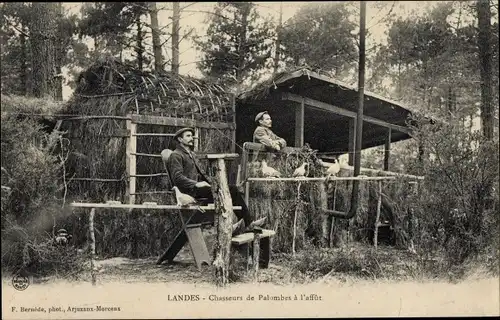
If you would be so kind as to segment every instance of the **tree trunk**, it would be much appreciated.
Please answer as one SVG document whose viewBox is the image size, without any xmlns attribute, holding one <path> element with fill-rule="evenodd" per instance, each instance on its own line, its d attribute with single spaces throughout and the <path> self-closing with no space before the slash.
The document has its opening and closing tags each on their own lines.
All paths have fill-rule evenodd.
<svg viewBox="0 0 500 320">
<path fill-rule="evenodd" d="M 64 39 L 62 34 L 58 34 L 58 38 L 55 45 L 55 75 L 54 79 L 55 91 L 55 99 L 61 101 L 63 100 L 63 77 L 62 73 L 63 55 L 65 54 L 64 50 L 65 46 L 64 43 L 65 39 Z M 64 15 L 63 7 L 60 1 L 57 5 L 57 9 L 58 21 L 60 21 Z"/>
<path fill-rule="evenodd" d="M 282 28 L 283 5 L 283 4 L 282 0 L 280 3 L 279 22 L 277 29 L 277 36 L 276 45 L 274 61 L 274 68 L 273 72 L 276 74 L 278 69 L 280 57 L 281 34 Z"/>
<path fill-rule="evenodd" d="M 140 16 L 139 15 L 136 19 L 137 32 L 136 43 L 136 53 L 138 69 L 143 71 L 144 54 L 143 41 L 142 24 L 140 20 Z"/>
<path fill-rule="evenodd" d="M 20 60 L 20 68 L 21 94 L 23 95 L 27 95 L 28 91 L 28 81 L 27 83 L 28 72 L 27 68 L 28 60 L 27 62 L 28 57 L 27 52 L 28 51 L 25 34 L 21 33 L 20 38 L 21 51 Z"/>
<path fill-rule="evenodd" d="M 152 36 L 153 48 L 155 63 L 155 71 L 160 72 L 163 68 L 163 60 L 161 44 L 160 37 L 160 33 L 158 19 L 158 12 L 156 2 L 150 2 L 150 11 L 151 24 Z"/>
<path fill-rule="evenodd" d="M 491 12 L 490 5 L 488 0 L 477 0 L 478 25 L 479 29 L 478 40 L 479 57 L 480 61 L 481 89 L 481 113 L 482 129 L 484 137 L 488 140 L 493 140 L 494 130 L 492 84 L 492 61 L 491 38 Z"/>
<path fill-rule="evenodd" d="M 33 2 L 32 5 L 35 13 L 31 19 L 30 32 L 32 53 L 33 95 L 39 98 L 49 96 L 55 99 L 56 93 L 56 88 L 54 79 L 55 71 L 55 55 L 56 23 L 57 3 L 41 3 Z"/>
<path fill-rule="evenodd" d="M 171 67 L 173 75 L 179 75 L 179 42 L 180 20 L 180 8 L 178 2 L 173 2 L 173 8 L 172 39 L 172 67 Z"/>
<path fill-rule="evenodd" d="M 241 88 L 240 87 L 243 81 L 243 76 L 245 61 L 245 51 L 248 23 L 248 17 L 250 12 L 250 8 L 251 4 L 247 2 L 244 6 L 243 4 L 240 12 L 241 16 L 241 22 L 238 47 L 238 65 L 236 74 L 237 88 Z"/>
</svg>

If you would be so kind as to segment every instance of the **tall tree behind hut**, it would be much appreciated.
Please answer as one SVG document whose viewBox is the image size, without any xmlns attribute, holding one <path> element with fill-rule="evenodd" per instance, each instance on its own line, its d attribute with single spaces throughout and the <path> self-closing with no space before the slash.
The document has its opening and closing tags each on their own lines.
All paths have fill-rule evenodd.
<svg viewBox="0 0 500 320">
<path fill-rule="evenodd" d="M 36 97 L 43 97 L 48 96 L 56 98 L 57 86 L 56 77 L 56 64 L 55 60 L 56 54 L 57 18 L 58 7 L 57 3 L 39 3 L 35 2 L 31 4 L 34 13 L 30 23 L 30 39 L 32 55 L 33 81 L 33 95 Z"/>
<path fill-rule="evenodd" d="M 30 19 L 31 10 L 26 3 L 3 3 L 0 8 L 0 36 L 1 80 L 1 93 L 6 94 L 26 95 L 30 92 L 31 60 L 31 52 L 29 44 L 29 36 L 28 23 Z"/>
<path fill-rule="evenodd" d="M 273 73 L 277 73 L 279 65 L 280 60 L 281 48 L 281 33 L 283 14 L 283 1 L 281 1 L 280 4 L 279 19 L 276 31 L 276 32 L 275 53 L 273 61 L 274 65 L 273 66 Z"/>
<path fill-rule="evenodd" d="M 313 3 L 300 8 L 293 17 L 288 20 L 282 28 L 281 41 L 286 62 L 295 66 L 304 65 L 314 70 L 322 70 L 331 72 L 337 77 L 353 69 L 356 65 L 357 54 L 356 39 L 353 34 L 357 27 L 357 23 L 349 18 L 351 13 L 348 3 Z"/>
<path fill-rule="evenodd" d="M 494 120 L 493 116 L 494 112 L 493 108 L 492 81 L 492 48 L 491 15 L 490 0 L 478 0 L 477 3 L 478 29 L 479 35 L 478 40 L 478 44 L 480 63 L 481 93 L 481 115 L 483 135 L 488 140 L 492 140 L 494 133 Z"/>
<path fill-rule="evenodd" d="M 172 42 L 172 57 L 171 68 L 173 74 L 178 75 L 179 73 L 179 42 L 180 20 L 180 8 L 178 2 L 173 2 L 172 26 L 172 32 L 171 36 Z"/>
<path fill-rule="evenodd" d="M 259 15 L 253 3 L 249 2 L 218 2 L 213 12 L 208 17 L 207 38 L 195 37 L 194 41 L 202 53 L 202 60 L 198 64 L 199 69 L 209 78 L 218 78 L 230 84 L 236 84 L 239 88 L 246 79 L 258 77 L 258 72 L 272 64 L 271 54 L 275 29 L 271 20 Z"/>
<path fill-rule="evenodd" d="M 156 2 L 149 2 L 149 11 L 151 22 L 152 39 L 153 45 L 155 72 L 159 72 L 163 70 L 163 58 L 161 42 L 160 35 L 160 30 L 158 20 L 158 11 L 157 7 Z"/>
</svg>

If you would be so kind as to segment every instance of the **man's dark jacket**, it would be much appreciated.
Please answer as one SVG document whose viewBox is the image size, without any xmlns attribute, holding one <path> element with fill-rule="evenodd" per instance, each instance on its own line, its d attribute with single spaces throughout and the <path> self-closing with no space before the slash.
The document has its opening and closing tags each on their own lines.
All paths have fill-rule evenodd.
<svg viewBox="0 0 500 320">
<path fill-rule="evenodd" d="M 178 146 L 172 153 L 169 158 L 167 164 L 168 169 L 173 185 L 178 187 L 181 192 L 195 196 L 195 184 L 200 181 L 205 181 L 209 182 L 195 157 L 194 153 L 189 154 L 187 150 L 180 146 Z"/>
</svg>

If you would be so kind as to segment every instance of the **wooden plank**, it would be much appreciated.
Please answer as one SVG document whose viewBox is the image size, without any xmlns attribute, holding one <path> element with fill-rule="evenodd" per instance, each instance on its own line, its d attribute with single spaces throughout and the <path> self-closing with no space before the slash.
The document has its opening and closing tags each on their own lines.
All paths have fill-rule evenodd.
<svg viewBox="0 0 500 320">
<path fill-rule="evenodd" d="M 249 178 L 246 180 L 251 181 L 270 182 L 287 181 L 303 182 L 306 181 L 325 181 L 326 177 L 309 178 L 305 177 L 303 178 Z M 364 180 L 362 181 L 377 180 L 394 180 L 398 177 L 394 176 L 376 176 L 372 177 L 368 176 L 352 176 L 350 177 L 330 177 L 329 180 L 334 181 L 336 180 L 339 181 Z"/>
<path fill-rule="evenodd" d="M 128 120 L 132 119 L 128 116 L 127 117 L 121 116 L 101 115 L 85 115 L 81 116 L 77 116 L 63 119 L 66 121 L 81 120 L 85 120 L 104 119 L 123 120 Z"/>
<path fill-rule="evenodd" d="M 235 153 L 221 153 L 219 154 L 203 154 L 197 155 L 198 158 L 203 159 L 224 159 L 228 160 L 235 159 L 239 158 L 239 154 Z"/>
<path fill-rule="evenodd" d="M 383 174 L 386 176 L 390 176 L 395 177 L 412 179 L 417 180 L 423 180 L 426 178 L 423 176 L 419 176 L 407 174 L 388 171 L 385 171 L 367 168 L 360 168 L 361 173 L 362 172 L 378 174 Z M 354 171 L 354 167 L 350 166 L 344 166 L 340 168 L 343 170 Z"/>
<path fill-rule="evenodd" d="M 159 136 L 174 137 L 175 134 L 173 133 L 137 133 L 133 135 L 136 136 Z"/>
<path fill-rule="evenodd" d="M 103 182 L 119 182 L 123 180 L 121 179 L 116 179 L 98 178 L 71 178 L 68 180 L 73 181 L 86 181 Z"/>
<path fill-rule="evenodd" d="M 312 99 L 308 98 L 304 98 L 298 95 L 290 93 L 282 93 L 282 100 L 288 100 L 293 101 L 298 103 L 302 103 L 303 98 L 305 104 L 311 107 L 320 109 L 332 112 L 336 114 L 352 118 L 356 118 L 357 113 L 352 111 L 341 108 L 327 103 Z M 363 118 L 364 122 L 366 122 L 393 129 L 394 130 L 409 134 L 411 134 L 411 130 L 409 128 L 398 125 L 392 124 L 382 120 L 372 117 L 364 115 Z"/>
<path fill-rule="evenodd" d="M 135 204 L 127 204 L 105 203 L 80 203 L 74 202 L 69 204 L 71 207 L 88 208 L 105 208 L 128 209 L 147 209 L 170 210 L 197 210 L 201 209 L 211 211 L 215 209 L 214 204 L 210 204 L 205 206 L 191 206 L 183 207 L 175 205 L 167 205 Z M 233 210 L 240 210 L 243 208 L 240 206 L 233 206 Z"/>
<path fill-rule="evenodd" d="M 355 131 L 356 125 L 356 120 L 355 118 L 351 118 L 350 120 L 349 118 L 349 127 L 348 148 L 348 164 L 352 166 L 354 165 L 355 150 L 356 134 L 356 129 Z"/>
<path fill-rule="evenodd" d="M 388 171 L 390 170 L 389 165 L 390 156 L 391 138 L 391 128 L 388 128 L 387 130 L 387 134 L 385 143 L 384 152 L 384 171 Z"/>
<path fill-rule="evenodd" d="M 213 129 L 234 129 L 234 125 L 230 123 L 214 122 L 207 122 L 190 119 L 170 117 L 166 117 L 146 115 L 142 115 L 133 114 L 131 117 L 132 121 L 137 124 L 146 124 L 167 126 L 186 127 L 197 127 Z"/>
<path fill-rule="evenodd" d="M 139 153 L 131 153 L 132 155 L 137 156 L 153 157 L 157 157 L 160 158 L 162 157 L 161 154 L 155 154 Z"/>
<path fill-rule="evenodd" d="M 135 178 L 140 177 L 140 178 L 149 177 L 155 177 L 164 176 L 168 176 L 168 173 L 154 173 L 150 174 L 138 174 L 130 175 L 131 178 Z M 134 191 L 135 193 L 135 189 L 134 187 Z M 132 195 L 132 192 L 131 193 Z"/>
<path fill-rule="evenodd" d="M 302 147 L 304 144 L 304 111 L 305 107 L 304 102 L 304 97 L 303 99 L 302 97 L 301 104 L 296 106 L 295 113 L 295 147 Z"/>
<path fill-rule="evenodd" d="M 198 270 L 201 270 L 202 264 L 205 263 L 210 266 L 210 257 L 204 237 L 201 228 L 200 229 L 201 224 L 195 226 L 188 226 L 184 229 L 187 236 L 189 245 L 193 256 L 195 260 Z"/>
</svg>

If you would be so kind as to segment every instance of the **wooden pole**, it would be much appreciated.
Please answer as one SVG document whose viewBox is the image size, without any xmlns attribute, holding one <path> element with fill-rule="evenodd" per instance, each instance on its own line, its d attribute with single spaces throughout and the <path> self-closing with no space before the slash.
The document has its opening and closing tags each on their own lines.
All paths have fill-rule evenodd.
<svg viewBox="0 0 500 320">
<path fill-rule="evenodd" d="M 382 181 L 379 181 L 378 184 L 378 195 L 377 206 L 375 223 L 374 236 L 373 240 L 374 242 L 375 249 L 377 249 L 378 245 L 378 228 L 380 217 L 381 209 L 382 189 Z"/>
<path fill-rule="evenodd" d="M 348 164 L 353 167 L 354 163 L 355 153 L 356 133 L 355 128 L 356 130 L 356 119 L 349 119 L 349 127 L 348 156 Z"/>
<path fill-rule="evenodd" d="M 389 165 L 390 156 L 391 140 L 391 128 L 388 128 L 387 131 L 387 135 L 385 143 L 384 154 L 384 171 L 388 171 L 390 170 Z"/>
<path fill-rule="evenodd" d="M 91 271 L 92 285 L 96 286 L 96 268 L 95 264 L 96 246 L 95 236 L 94 229 L 94 224 L 95 208 L 92 208 L 90 212 L 89 218 L 89 222 L 90 244 L 90 254 L 91 260 L 90 258 Z"/>
<path fill-rule="evenodd" d="M 293 230 L 292 247 L 292 254 L 295 255 L 296 251 L 295 246 L 296 248 L 296 238 L 297 226 L 297 222 L 298 212 L 301 207 L 301 198 L 300 194 L 301 182 L 299 182 L 297 188 L 297 202 L 294 214 Z"/>
<path fill-rule="evenodd" d="M 304 103 L 304 99 L 303 98 L 300 105 L 296 107 L 295 114 L 295 147 L 302 147 L 304 143 L 304 111 L 305 107 Z"/>
<path fill-rule="evenodd" d="M 137 128 L 137 124 L 132 122 L 131 120 L 127 120 L 127 128 L 130 132 L 130 136 L 127 139 L 126 165 L 128 173 L 129 179 L 129 185 L 128 189 L 127 194 L 129 200 L 129 204 L 135 204 L 136 182 L 136 159 L 137 139 L 136 135 Z"/>
<path fill-rule="evenodd" d="M 259 265 L 260 249 L 260 234 L 256 233 L 254 234 L 253 247 L 253 255 L 252 259 L 253 265 L 253 274 L 254 280 L 258 278 Z"/>
<path fill-rule="evenodd" d="M 199 142 L 200 132 L 200 128 L 196 127 L 194 129 L 194 136 L 198 138 L 194 139 L 194 152 L 198 152 L 199 151 L 199 147 L 200 143 Z"/>
<path fill-rule="evenodd" d="M 232 207 L 232 201 L 229 190 L 225 162 L 223 158 L 211 160 L 211 166 L 215 176 L 212 182 L 212 189 L 215 206 L 215 222 L 217 234 L 214 253 L 215 255 L 213 264 L 216 283 L 219 286 L 224 286 L 228 284 L 228 278 L 229 272 L 233 217 L 234 213 Z"/>
</svg>

